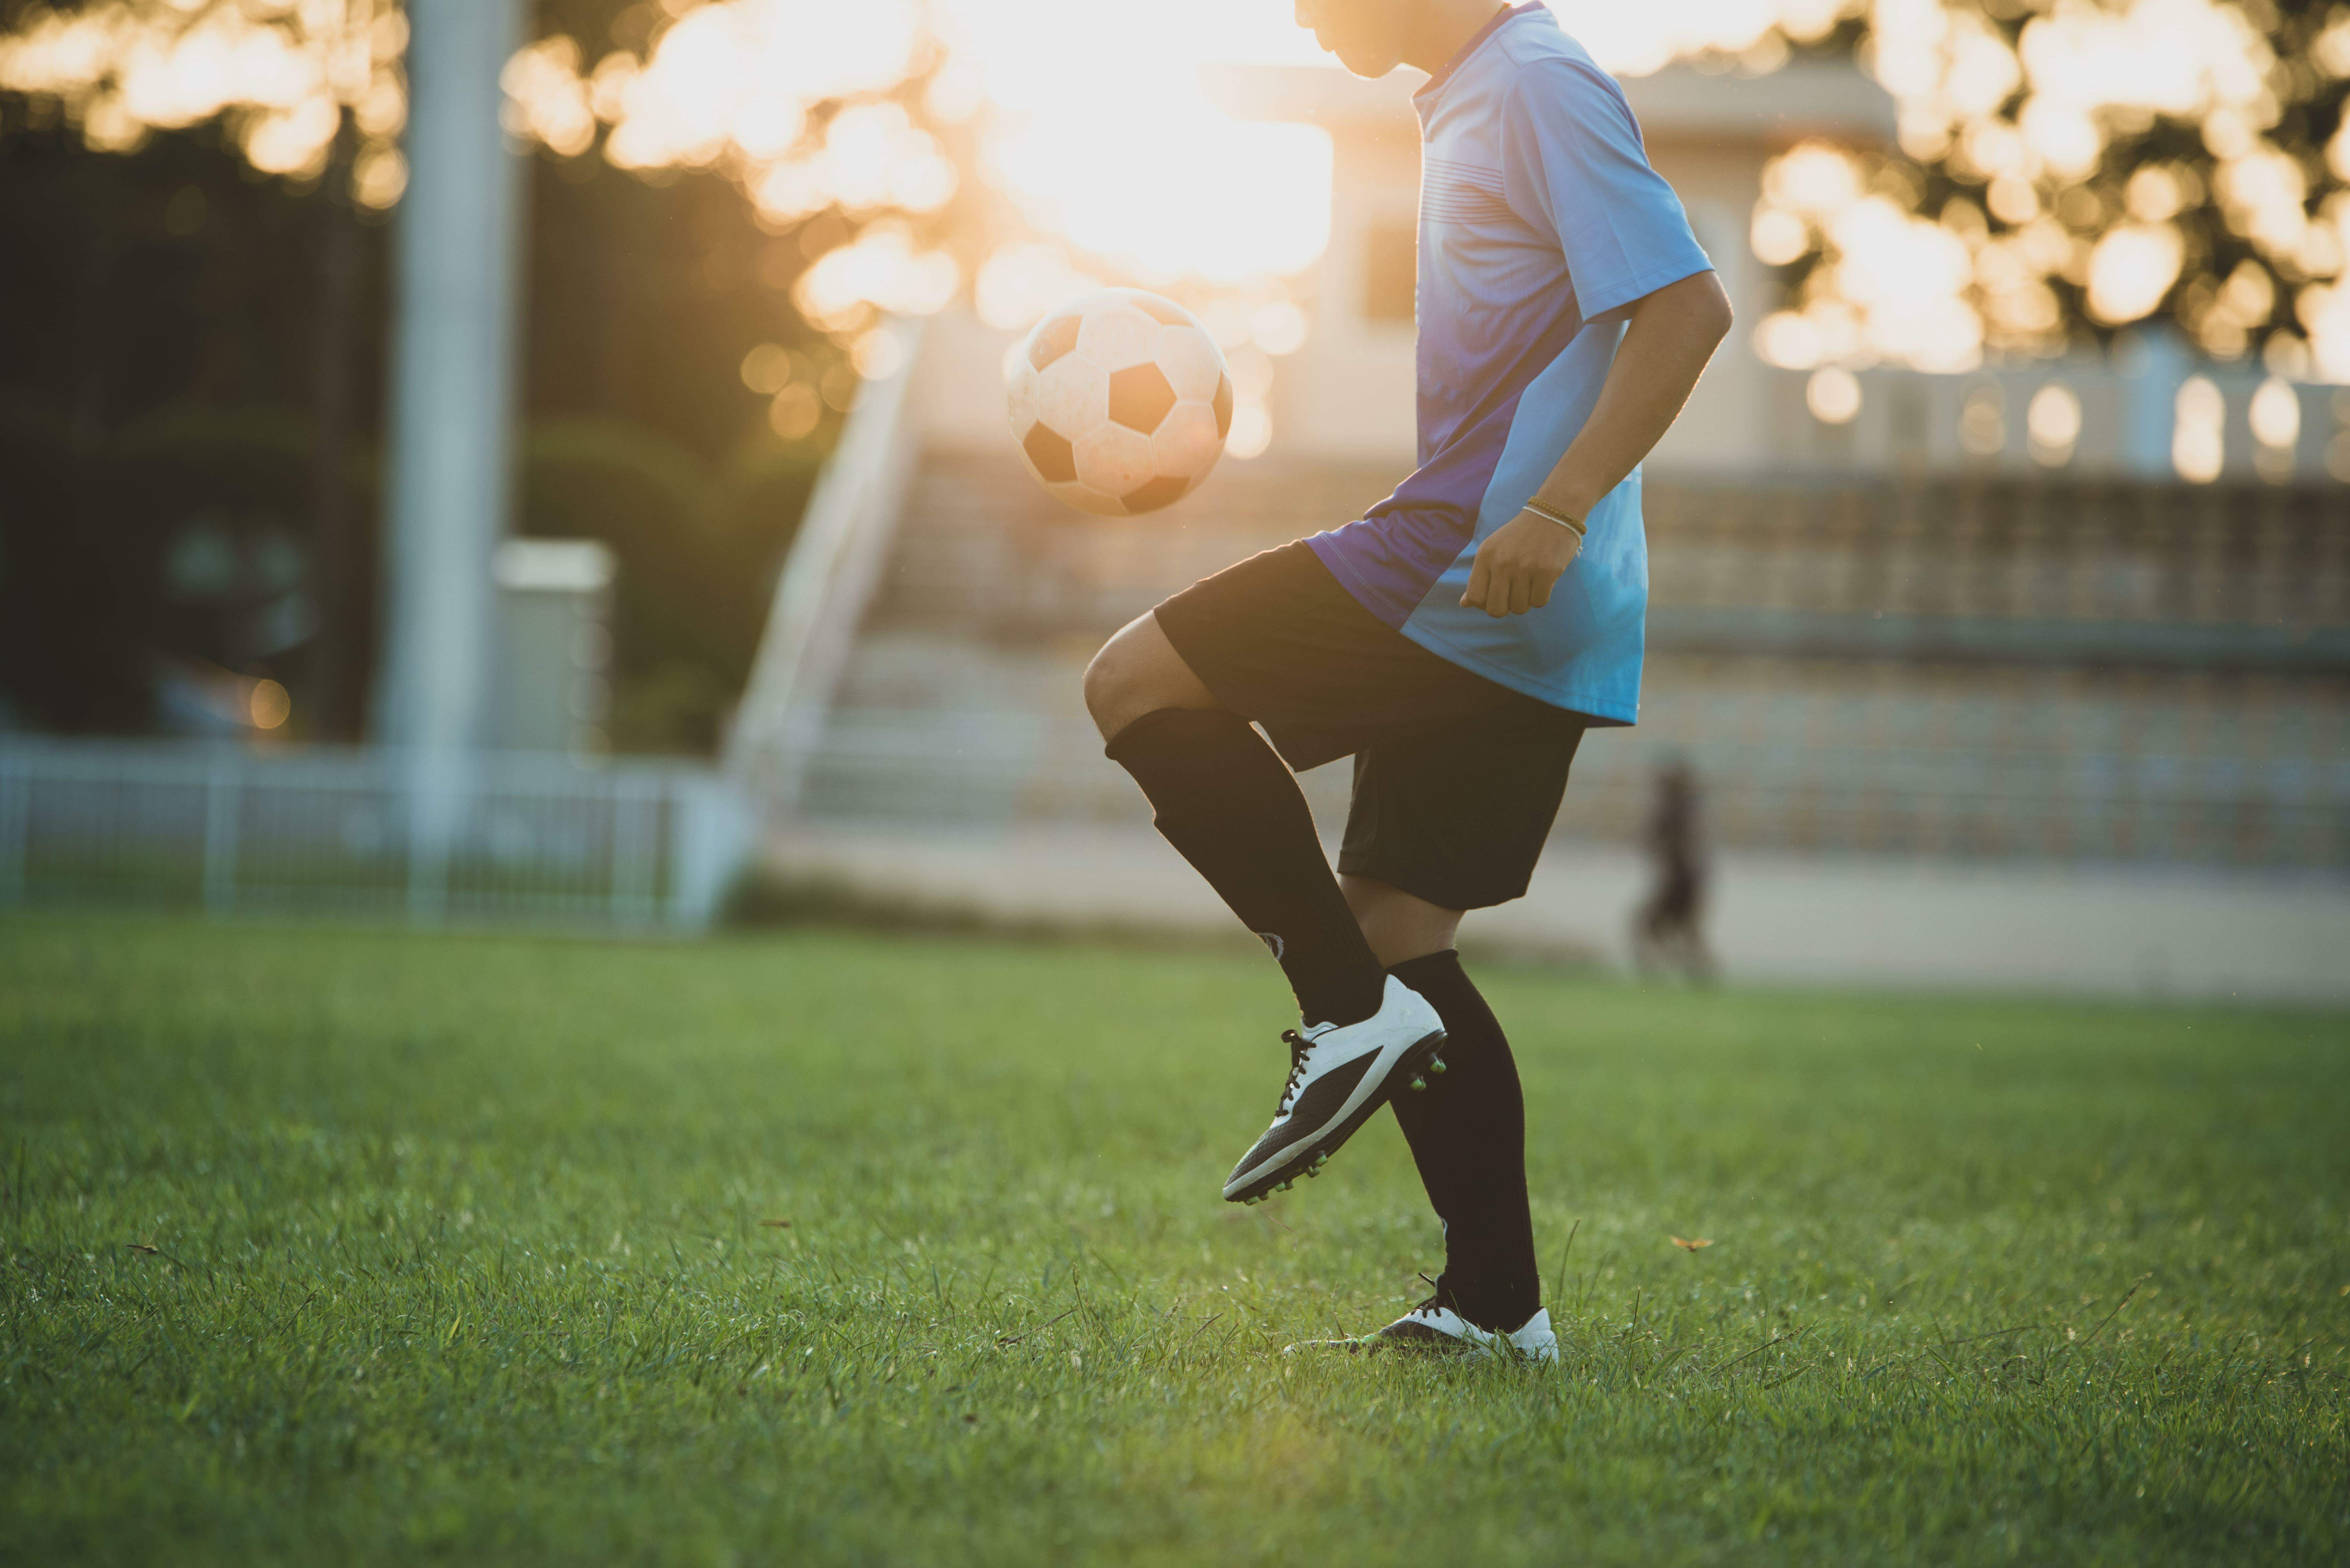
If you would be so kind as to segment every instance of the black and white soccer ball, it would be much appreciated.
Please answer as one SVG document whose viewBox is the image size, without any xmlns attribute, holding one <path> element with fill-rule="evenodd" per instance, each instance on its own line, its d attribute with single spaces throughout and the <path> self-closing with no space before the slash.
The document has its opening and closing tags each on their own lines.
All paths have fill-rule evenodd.
<svg viewBox="0 0 2350 1568">
<path fill-rule="evenodd" d="M 1118 288 L 1087 295 L 1050 313 L 1035 326 L 1013 357 L 1008 376 L 1010 425 L 1029 468 L 1050 493 L 1072 506 L 1104 516 L 1142 514 L 1169 505 L 1197 487 L 1221 457 L 1233 414 L 1233 389 L 1228 369 L 1213 337 L 1189 310 L 1142 290 Z"/>
</svg>

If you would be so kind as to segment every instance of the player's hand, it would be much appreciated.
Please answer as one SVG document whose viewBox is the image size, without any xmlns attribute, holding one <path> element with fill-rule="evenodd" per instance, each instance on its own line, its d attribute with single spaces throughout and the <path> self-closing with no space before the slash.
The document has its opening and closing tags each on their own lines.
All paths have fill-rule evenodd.
<svg viewBox="0 0 2350 1568">
<path fill-rule="evenodd" d="M 1583 541 L 1574 531 L 1533 514 L 1523 513 L 1488 536 L 1477 551 L 1467 588 L 1459 603 L 1464 607 L 1478 608 L 1495 619 L 1546 606 L 1557 580 L 1572 563 Z"/>
</svg>

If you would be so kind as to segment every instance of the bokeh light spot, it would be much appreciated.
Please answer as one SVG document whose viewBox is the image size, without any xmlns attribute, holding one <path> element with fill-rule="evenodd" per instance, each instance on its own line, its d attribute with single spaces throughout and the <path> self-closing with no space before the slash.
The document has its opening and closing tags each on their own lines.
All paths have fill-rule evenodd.
<svg viewBox="0 0 2350 1568">
<path fill-rule="evenodd" d="M 1805 405 L 1814 417 L 1826 425 L 1843 425 L 1851 422 L 1858 414 L 1862 405 L 1862 389 L 1856 375 L 1842 367 L 1825 367 L 1814 372 L 1805 384 Z"/>
</svg>

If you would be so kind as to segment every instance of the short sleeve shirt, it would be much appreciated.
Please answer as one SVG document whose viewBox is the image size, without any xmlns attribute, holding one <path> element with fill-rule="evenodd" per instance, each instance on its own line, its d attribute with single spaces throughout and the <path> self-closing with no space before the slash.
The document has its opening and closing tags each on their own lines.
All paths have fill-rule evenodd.
<svg viewBox="0 0 2350 1568">
<path fill-rule="evenodd" d="M 1502 12 L 1416 95 L 1423 150 L 1418 244 L 1417 327 L 1418 469 L 1364 517 L 1308 542 L 1357 600 L 1429 650 L 1510 688 L 1607 724 L 1637 720 L 1647 599 L 1647 557 L 1637 469 L 1591 512 L 1586 543 L 1544 607 L 1498 619 L 1459 607 L 1478 544 L 1521 512 L 1589 416 L 1621 338 L 1628 306 L 1659 288 L 1711 267 L 1674 192 L 1648 165 L 1640 131 L 1620 88 L 1536 1 Z"/>
</svg>

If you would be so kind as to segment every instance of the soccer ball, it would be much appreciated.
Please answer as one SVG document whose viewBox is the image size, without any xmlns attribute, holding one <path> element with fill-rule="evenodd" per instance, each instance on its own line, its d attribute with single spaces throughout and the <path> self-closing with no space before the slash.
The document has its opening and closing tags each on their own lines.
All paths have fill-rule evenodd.
<svg viewBox="0 0 2350 1568">
<path fill-rule="evenodd" d="M 1142 514 L 1169 505 L 1192 490 L 1215 466 L 1230 430 L 1234 391 L 1224 360 L 1211 335 L 1191 313 L 1166 298 L 1122 287 L 1087 295 L 1046 315 L 1014 353 L 1007 374 L 1011 428 L 1030 470 L 1050 493 L 1074 507 L 1107 516 Z"/>
</svg>

